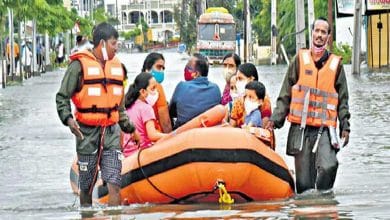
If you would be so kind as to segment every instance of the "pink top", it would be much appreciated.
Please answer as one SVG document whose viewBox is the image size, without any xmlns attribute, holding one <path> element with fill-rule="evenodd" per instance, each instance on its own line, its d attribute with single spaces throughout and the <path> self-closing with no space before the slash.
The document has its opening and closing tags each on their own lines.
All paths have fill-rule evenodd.
<svg viewBox="0 0 390 220">
<path fill-rule="evenodd" d="M 151 120 L 156 120 L 156 118 L 152 106 L 138 99 L 137 99 L 133 105 L 130 108 L 126 109 L 127 114 L 129 118 L 134 124 L 136 129 L 140 135 L 140 147 L 144 148 L 151 147 L 152 143 L 147 136 L 146 123 Z M 123 136 L 123 145 L 122 147 L 124 156 L 126 157 L 130 155 L 137 150 L 137 146 L 133 140 L 130 140 L 130 135 L 126 133 Z"/>
</svg>

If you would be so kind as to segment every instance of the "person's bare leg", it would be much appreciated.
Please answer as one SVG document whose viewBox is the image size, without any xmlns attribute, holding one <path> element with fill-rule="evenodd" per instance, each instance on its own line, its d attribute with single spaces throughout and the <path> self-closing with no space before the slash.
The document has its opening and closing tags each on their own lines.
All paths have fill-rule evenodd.
<svg viewBox="0 0 390 220">
<path fill-rule="evenodd" d="M 108 183 L 107 184 L 109 193 L 109 197 L 108 204 L 110 206 L 119 206 L 121 203 L 120 190 L 120 186 L 115 185 Z"/>
</svg>

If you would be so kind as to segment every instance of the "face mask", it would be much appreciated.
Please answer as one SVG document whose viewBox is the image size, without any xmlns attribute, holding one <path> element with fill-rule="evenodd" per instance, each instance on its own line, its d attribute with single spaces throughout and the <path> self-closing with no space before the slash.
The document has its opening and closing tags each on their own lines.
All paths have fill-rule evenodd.
<svg viewBox="0 0 390 220">
<path fill-rule="evenodd" d="M 151 73 L 158 83 L 162 83 L 164 79 L 164 71 L 158 71 L 153 68 L 152 67 Z"/>
<path fill-rule="evenodd" d="M 312 47 L 315 54 L 320 54 L 324 52 L 326 48 L 327 44 L 327 40 L 326 42 L 323 46 L 319 47 L 314 44 L 314 41 L 312 41 Z"/>
<path fill-rule="evenodd" d="M 108 55 L 105 43 L 105 41 L 103 41 L 103 45 L 101 51 L 102 49 L 102 52 L 103 60 L 107 61 L 108 59 Z"/>
<path fill-rule="evenodd" d="M 230 95 L 233 100 L 234 100 L 240 96 L 236 91 L 232 90 L 230 90 Z"/>
<path fill-rule="evenodd" d="M 153 91 L 155 92 L 148 92 L 148 94 L 145 100 L 146 100 L 146 101 L 149 105 L 154 106 L 154 105 L 157 101 L 159 97 L 159 95 L 158 91 Z"/>
<path fill-rule="evenodd" d="M 230 82 L 229 81 L 233 74 L 234 76 L 235 72 L 233 69 L 229 68 L 224 68 L 223 72 L 223 76 L 226 81 L 226 82 Z"/>
<path fill-rule="evenodd" d="M 247 83 L 247 81 L 243 80 L 239 81 L 236 82 L 237 93 L 240 95 L 244 95 L 245 93 L 245 87 Z"/>
<path fill-rule="evenodd" d="M 193 69 L 189 66 L 187 64 L 184 70 L 184 78 L 186 81 L 190 81 L 190 80 L 194 79 L 192 75 L 193 73 Z"/>
<path fill-rule="evenodd" d="M 245 99 L 244 103 L 245 111 L 247 115 L 251 113 L 253 111 L 257 109 L 258 109 L 259 104 L 256 102 L 254 102 L 248 99 Z"/>
</svg>

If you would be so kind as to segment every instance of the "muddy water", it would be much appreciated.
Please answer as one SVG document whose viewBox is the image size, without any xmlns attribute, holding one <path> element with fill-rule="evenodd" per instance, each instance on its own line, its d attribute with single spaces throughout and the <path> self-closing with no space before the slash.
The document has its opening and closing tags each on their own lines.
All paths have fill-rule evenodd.
<svg viewBox="0 0 390 220">
<path fill-rule="evenodd" d="M 333 192 L 322 194 L 315 192 L 309 192 L 284 201 L 256 202 L 222 207 L 216 204 L 178 205 L 164 205 L 144 204 L 110 209 L 98 207 L 80 213 L 77 200 L 71 192 L 69 181 L 69 167 L 75 154 L 74 139 L 67 127 L 63 126 L 59 120 L 55 108 L 55 97 L 65 70 L 52 72 L 25 81 L 22 86 L 9 87 L 0 91 L 0 219 L 77 219 L 90 216 L 94 219 L 160 219 L 183 218 L 235 218 L 251 219 L 256 218 L 287 219 L 297 217 L 366 219 L 371 218 L 386 219 L 390 218 L 390 185 L 390 123 L 390 88 L 390 73 L 369 74 L 366 70 L 359 79 L 350 75 L 350 66 L 346 66 L 348 80 L 350 91 L 350 106 L 352 114 L 352 128 L 350 144 L 338 154 L 340 165 L 338 174 Z M 163 84 L 166 89 L 167 96 L 170 97 L 176 85 L 183 77 L 182 71 L 186 62 L 185 58 L 175 53 L 166 53 L 166 76 Z M 260 78 L 264 83 L 274 103 L 287 66 L 259 66 Z M 146 54 L 119 54 L 120 58 L 126 65 L 130 73 L 130 81 L 139 72 L 143 60 Z M 293 169 L 293 159 L 284 155 L 288 125 L 277 131 L 277 152 L 281 154 L 291 169 Z M 222 89 L 223 83 L 220 67 L 212 67 L 209 76 L 211 80 L 218 83 Z"/>
</svg>

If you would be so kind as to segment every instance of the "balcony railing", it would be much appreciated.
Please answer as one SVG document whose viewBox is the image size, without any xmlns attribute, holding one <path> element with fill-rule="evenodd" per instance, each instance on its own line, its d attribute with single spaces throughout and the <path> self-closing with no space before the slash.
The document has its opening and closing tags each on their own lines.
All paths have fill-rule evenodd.
<svg viewBox="0 0 390 220">
<path fill-rule="evenodd" d="M 132 10 L 136 9 L 140 10 L 145 9 L 173 9 L 175 4 L 173 3 L 158 3 L 158 1 L 156 1 L 148 2 L 150 1 L 143 3 L 132 3 L 129 5 L 122 5 L 121 9 L 123 10 L 121 11 L 128 10 Z"/>
</svg>

